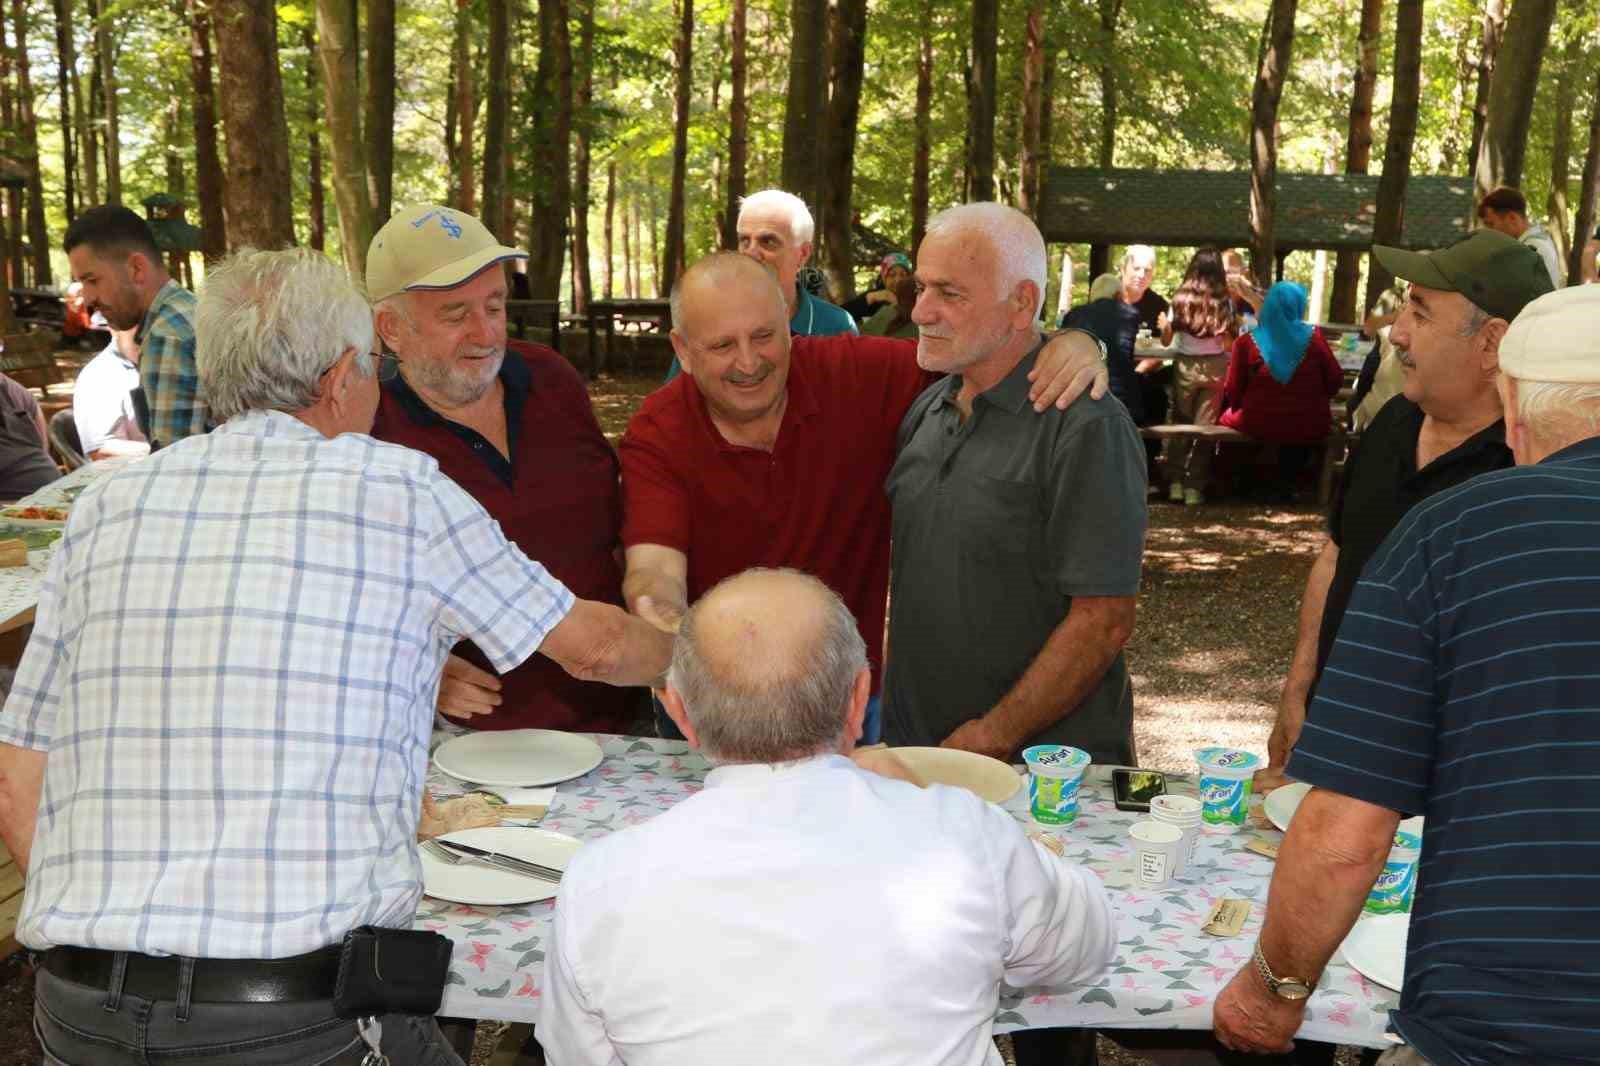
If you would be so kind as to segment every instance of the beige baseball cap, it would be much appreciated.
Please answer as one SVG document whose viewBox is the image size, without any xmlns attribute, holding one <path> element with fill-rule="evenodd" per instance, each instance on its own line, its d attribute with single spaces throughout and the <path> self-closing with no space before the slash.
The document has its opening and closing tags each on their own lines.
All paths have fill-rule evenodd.
<svg viewBox="0 0 1600 1066">
<path fill-rule="evenodd" d="M 529 257 L 527 252 L 501 245 L 483 223 L 471 215 L 448 207 L 424 204 L 401 209 L 389 219 L 373 238 L 367 255 L 366 282 L 369 297 L 374 303 L 403 291 L 451 289 L 471 279 L 490 265 L 510 259 Z"/>
<path fill-rule="evenodd" d="M 1600 285 L 1579 285 L 1554 291 L 1529 302 L 1508 328 L 1499 346 L 1499 364 L 1502 371 L 1516 379 L 1538 382 L 1581 384 L 1600 383 L 1600 330 L 1595 329 L 1600 320 Z"/>
</svg>

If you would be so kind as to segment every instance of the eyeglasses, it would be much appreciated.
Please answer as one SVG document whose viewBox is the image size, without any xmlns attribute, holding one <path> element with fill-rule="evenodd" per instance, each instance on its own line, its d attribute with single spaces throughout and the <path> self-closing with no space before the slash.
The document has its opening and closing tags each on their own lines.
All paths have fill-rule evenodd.
<svg viewBox="0 0 1600 1066">
<path fill-rule="evenodd" d="M 382 382 L 392 381 L 398 376 L 401 360 L 395 355 L 386 353 L 380 350 L 369 353 L 376 362 L 378 379 Z"/>
</svg>

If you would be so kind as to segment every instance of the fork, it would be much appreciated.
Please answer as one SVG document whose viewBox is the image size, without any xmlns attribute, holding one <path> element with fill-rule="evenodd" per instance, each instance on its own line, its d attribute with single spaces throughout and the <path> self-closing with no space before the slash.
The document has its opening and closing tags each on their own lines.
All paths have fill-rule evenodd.
<svg viewBox="0 0 1600 1066">
<path fill-rule="evenodd" d="M 451 866 L 475 862 L 490 868 L 552 882 L 559 883 L 561 879 L 561 871 L 550 868 L 533 868 L 538 865 L 504 857 L 504 861 L 495 861 L 502 856 L 478 856 L 455 851 L 433 839 L 420 841 L 420 847 L 437 859 Z"/>
</svg>

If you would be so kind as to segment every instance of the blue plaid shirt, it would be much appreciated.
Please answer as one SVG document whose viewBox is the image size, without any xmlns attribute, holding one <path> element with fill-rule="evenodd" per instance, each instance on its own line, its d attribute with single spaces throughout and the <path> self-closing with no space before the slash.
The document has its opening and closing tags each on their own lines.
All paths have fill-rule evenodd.
<svg viewBox="0 0 1600 1066">
<path fill-rule="evenodd" d="M 165 446 L 189 436 L 206 433 L 211 427 L 210 412 L 199 381 L 195 355 L 196 342 L 193 321 L 197 298 L 170 279 L 159 292 L 146 313 L 139 332 L 141 385 L 150 411 L 147 434 L 152 442 Z"/>
<path fill-rule="evenodd" d="M 471 639 L 502 673 L 531 656 L 575 601 L 568 590 L 509 543 L 485 511 L 421 453 L 351 433 L 331 440 L 285 413 L 254 412 L 172 447 L 93 486 L 80 497 L 45 578 L 33 635 L 0 720 L 0 741 L 49 752 L 18 937 L 31 948 L 67 945 L 202 957 L 276 958 L 328 946 L 356 925 L 410 926 L 421 889 L 414 840 L 436 694 L 444 660 L 456 641 Z"/>
</svg>

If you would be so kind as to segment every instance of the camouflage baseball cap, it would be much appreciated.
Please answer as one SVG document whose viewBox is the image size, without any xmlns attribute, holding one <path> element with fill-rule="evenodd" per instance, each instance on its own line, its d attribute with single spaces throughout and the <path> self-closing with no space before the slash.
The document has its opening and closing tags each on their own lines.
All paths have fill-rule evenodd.
<svg viewBox="0 0 1600 1066">
<path fill-rule="evenodd" d="M 1379 263 L 1399 278 L 1432 289 L 1459 293 L 1487 314 L 1511 322 L 1530 301 L 1553 290 L 1549 276 L 1538 251 L 1498 231 L 1482 228 L 1449 247 L 1429 252 L 1418 252 L 1374 244 L 1373 252 Z"/>
</svg>

